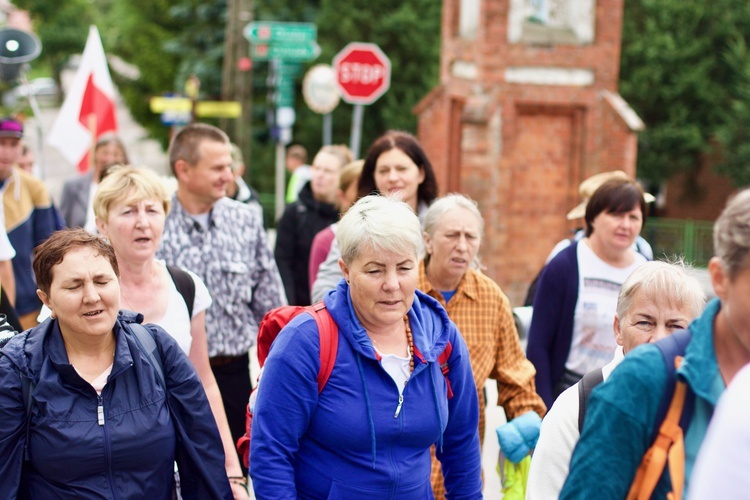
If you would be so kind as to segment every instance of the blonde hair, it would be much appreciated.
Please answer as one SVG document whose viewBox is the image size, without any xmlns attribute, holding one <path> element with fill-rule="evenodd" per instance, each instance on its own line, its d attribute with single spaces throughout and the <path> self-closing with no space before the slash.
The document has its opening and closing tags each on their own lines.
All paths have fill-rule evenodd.
<svg viewBox="0 0 750 500">
<path fill-rule="evenodd" d="M 339 187 L 340 191 L 346 191 L 352 184 L 360 182 L 359 181 L 364 163 L 364 160 L 356 160 L 345 165 L 342 169 L 340 174 Z"/>
<path fill-rule="evenodd" d="M 165 214 L 169 212 L 171 202 L 168 190 L 161 178 L 154 172 L 146 168 L 137 168 L 130 166 L 116 166 L 111 169 L 99 185 L 94 199 L 93 206 L 95 217 L 107 222 L 109 210 L 114 202 L 119 201 L 130 203 L 148 199 L 161 201 Z"/>
</svg>

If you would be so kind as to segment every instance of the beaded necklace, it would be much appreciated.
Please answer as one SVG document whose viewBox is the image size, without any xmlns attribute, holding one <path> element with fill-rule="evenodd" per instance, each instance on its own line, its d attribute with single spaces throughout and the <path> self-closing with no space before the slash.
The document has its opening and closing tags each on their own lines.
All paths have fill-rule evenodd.
<svg viewBox="0 0 750 500">
<path fill-rule="evenodd" d="M 412 332 L 410 327 L 410 323 L 407 315 L 405 315 L 404 318 L 405 327 L 408 345 L 409 363 L 410 370 L 409 372 L 410 376 L 414 370 L 414 348 L 413 337 Z"/>
<path fill-rule="evenodd" d="M 414 348 L 413 337 L 412 332 L 410 327 L 410 323 L 407 315 L 405 315 L 404 318 L 405 329 L 407 338 L 407 343 L 409 362 L 409 375 L 413 374 L 415 364 L 414 361 Z M 381 345 L 378 341 L 371 338 L 371 341 L 376 345 Z"/>
</svg>

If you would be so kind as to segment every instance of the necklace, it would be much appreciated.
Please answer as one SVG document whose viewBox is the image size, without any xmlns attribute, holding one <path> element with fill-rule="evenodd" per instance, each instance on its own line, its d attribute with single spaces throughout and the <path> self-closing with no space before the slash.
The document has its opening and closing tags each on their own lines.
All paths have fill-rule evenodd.
<svg viewBox="0 0 750 500">
<path fill-rule="evenodd" d="M 410 323 L 407 314 L 404 317 L 405 328 L 407 337 L 409 356 L 409 365 L 410 371 L 409 370 L 410 377 L 414 370 L 414 348 L 413 337 L 412 332 L 410 327 Z"/>
</svg>

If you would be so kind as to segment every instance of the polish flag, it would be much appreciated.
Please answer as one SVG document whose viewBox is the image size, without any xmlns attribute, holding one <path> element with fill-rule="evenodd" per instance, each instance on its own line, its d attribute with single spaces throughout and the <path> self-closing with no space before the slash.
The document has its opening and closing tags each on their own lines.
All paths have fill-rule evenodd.
<svg viewBox="0 0 750 500">
<path fill-rule="evenodd" d="M 78 166 L 78 170 L 83 173 L 89 170 L 91 161 L 90 156 L 94 143 L 101 135 L 118 131 L 115 106 L 115 89 L 110 76 L 100 36 L 96 26 L 91 26 L 85 48 L 75 78 L 48 136 L 47 142 L 60 151 L 65 159 Z"/>
</svg>

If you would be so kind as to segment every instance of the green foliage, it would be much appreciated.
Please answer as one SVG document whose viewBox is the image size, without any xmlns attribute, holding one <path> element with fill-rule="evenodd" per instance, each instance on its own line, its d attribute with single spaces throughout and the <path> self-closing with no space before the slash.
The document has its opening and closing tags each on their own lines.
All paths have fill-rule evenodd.
<svg viewBox="0 0 750 500">
<path fill-rule="evenodd" d="M 301 83 L 305 71 L 316 64 L 332 64 L 333 57 L 347 44 L 354 41 L 377 43 L 392 62 L 391 89 L 375 103 L 365 107 L 360 151 L 363 156 L 371 142 L 388 129 L 400 129 L 416 132 L 416 119 L 411 110 L 438 82 L 440 35 L 441 3 L 433 0 L 382 0 L 376 3 L 363 0 L 344 2 L 329 0 L 281 5 L 276 0 L 256 0 L 255 5 L 255 20 L 295 22 L 316 22 L 321 55 L 315 60 L 305 64 L 297 80 L 296 117 L 293 142 L 305 145 L 312 157 L 322 144 L 322 116 L 311 111 L 305 104 L 301 94 Z M 273 192 L 273 171 L 275 147 L 266 125 L 268 64 L 257 61 L 254 65 L 254 104 L 253 141 L 251 159 L 251 182 L 262 192 Z M 349 144 L 353 107 L 343 102 L 332 113 L 333 130 L 332 139 L 334 143 Z"/>
<path fill-rule="evenodd" d="M 45 65 L 52 71 L 52 75 L 59 84 L 61 72 L 70 55 L 82 52 L 88 35 L 88 26 L 95 22 L 96 15 L 91 2 L 87 0 L 67 0 L 63 2 L 56 0 L 14 0 L 14 5 L 21 9 L 28 10 L 34 24 L 34 31 L 42 42 L 43 49 L 39 59 L 33 63 L 34 66 Z"/>
<path fill-rule="evenodd" d="M 737 182 L 742 182 L 741 164 L 749 165 L 750 154 L 743 152 L 746 135 L 746 105 L 748 94 L 742 95 L 742 87 L 750 85 L 750 69 L 746 58 L 742 60 L 746 38 L 750 32 L 750 5 L 736 0 L 717 0 L 713 2 L 684 2 L 680 0 L 629 0 L 625 5 L 621 67 L 620 92 L 646 123 L 646 130 L 639 135 L 638 175 L 653 181 L 665 179 L 678 172 L 696 168 L 704 157 L 718 142 L 723 146 L 724 164 L 721 168 Z"/>
</svg>

